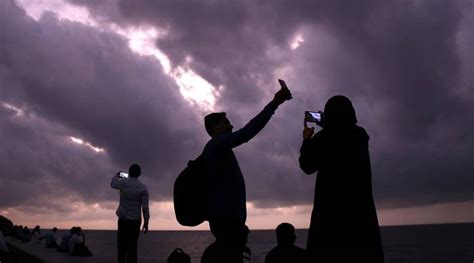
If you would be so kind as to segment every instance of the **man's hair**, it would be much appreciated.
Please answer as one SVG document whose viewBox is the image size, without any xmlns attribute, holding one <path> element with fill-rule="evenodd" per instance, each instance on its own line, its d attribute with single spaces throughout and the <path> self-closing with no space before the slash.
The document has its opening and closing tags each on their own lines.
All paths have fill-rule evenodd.
<svg viewBox="0 0 474 263">
<path fill-rule="evenodd" d="M 129 176 L 137 178 L 138 177 L 141 175 L 141 167 L 137 164 L 132 164 L 129 168 Z"/>
<path fill-rule="evenodd" d="M 226 113 L 224 112 L 219 112 L 215 113 L 211 113 L 205 116 L 204 120 L 205 126 L 205 128 L 208 134 L 212 137 L 212 128 L 216 125 L 221 121 L 226 118 Z"/>
<path fill-rule="evenodd" d="M 295 229 L 293 225 L 289 223 L 282 223 L 276 228 L 276 232 L 278 245 L 289 245 L 294 243 L 296 239 L 295 233 Z"/>
</svg>

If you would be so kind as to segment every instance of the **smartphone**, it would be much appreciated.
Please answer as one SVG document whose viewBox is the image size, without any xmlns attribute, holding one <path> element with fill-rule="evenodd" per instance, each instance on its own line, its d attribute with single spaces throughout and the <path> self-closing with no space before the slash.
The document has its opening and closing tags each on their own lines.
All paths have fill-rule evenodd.
<svg viewBox="0 0 474 263">
<path fill-rule="evenodd" d="M 323 121 L 322 121 L 323 119 L 322 112 L 310 111 L 305 111 L 305 121 L 310 122 L 317 123 L 315 124 L 321 125 Z"/>
<path fill-rule="evenodd" d="M 282 88 L 288 88 L 284 80 L 278 79 L 278 81 L 280 84 Z"/>
<path fill-rule="evenodd" d="M 124 172 L 120 172 L 119 175 L 119 177 L 125 178 L 129 178 L 129 174 Z"/>
</svg>

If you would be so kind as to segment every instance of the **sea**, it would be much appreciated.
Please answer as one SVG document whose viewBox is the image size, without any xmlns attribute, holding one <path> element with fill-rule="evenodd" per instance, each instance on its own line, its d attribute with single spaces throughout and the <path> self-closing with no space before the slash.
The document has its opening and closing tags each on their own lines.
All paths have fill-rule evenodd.
<svg viewBox="0 0 474 263">
<path fill-rule="evenodd" d="M 474 263 L 474 223 L 456 224 L 418 225 L 402 226 L 387 226 L 381 227 L 381 233 L 386 263 L 464 263 Z M 146 235 L 141 234 L 139 240 L 139 262 L 160 262 L 165 263 L 168 256 L 176 248 L 181 248 L 189 254 L 193 263 L 198 263 L 204 250 L 214 239 L 209 231 L 150 231 Z M 92 252 L 98 254 L 112 262 L 116 262 L 116 231 L 85 230 L 86 244 Z M 248 245 L 251 249 L 251 263 L 264 263 L 266 254 L 276 245 L 276 236 L 274 230 L 251 230 Z M 297 238 L 296 245 L 304 248 L 306 243 L 308 229 L 296 229 Z"/>
</svg>

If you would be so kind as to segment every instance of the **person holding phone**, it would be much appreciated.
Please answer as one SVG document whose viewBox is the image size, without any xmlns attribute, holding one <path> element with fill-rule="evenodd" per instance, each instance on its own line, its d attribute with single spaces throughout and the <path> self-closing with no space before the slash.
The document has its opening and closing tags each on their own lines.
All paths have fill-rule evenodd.
<svg viewBox="0 0 474 263">
<path fill-rule="evenodd" d="M 307 250 L 313 262 L 384 262 L 383 252 L 378 221 L 372 191 L 371 167 L 368 146 L 369 137 L 363 128 L 356 125 L 357 121 L 355 111 L 351 102 L 347 97 L 339 95 L 331 98 L 326 103 L 323 116 L 324 116 L 323 129 L 314 134 L 314 128 L 309 128 L 306 122 L 312 120 L 305 115 L 302 145 L 299 158 L 300 168 L 307 174 L 318 172 L 316 183 L 313 208 L 307 243 Z"/>
<path fill-rule="evenodd" d="M 239 263 L 243 262 L 243 256 L 248 228 L 245 224 L 247 215 L 246 206 L 246 195 L 244 178 L 240 169 L 237 159 L 233 153 L 233 149 L 249 141 L 261 131 L 268 122 L 278 107 L 286 101 L 292 98 L 291 93 L 284 82 L 280 81 L 281 89 L 275 93 L 274 98 L 266 105 L 262 111 L 251 120 L 241 129 L 234 131 L 231 123 L 224 112 L 214 113 L 209 114 L 204 118 L 205 128 L 211 138 L 206 145 L 203 153 L 206 161 L 208 180 L 207 186 L 208 196 L 208 218 L 210 229 L 216 240 L 207 250 L 208 252 L 201 262 L 216 262 Z"/>
<path fill-rule="evenodd" d="M 143 211 L 143 217 L 144 221 L 142 230 L 146 234 L 148 231 L 148 226 L 150 217 L 149 210 L 149 194 L 146 186 L 137 179 L 141 174 L 141 167 L 137 164 L 132 164 L 129 169 L 128 174 L 123 172 L 119 172 L 112 178 L 111 187 L 114 189 L 120 190 L 120 201 L 119 206 L 116 212 L 118 218 L 117 246 L 118 250 L 118 262 L 122 263 L 126 262 L 131 263 L 137 262 L 137 243 L 139 235 L 141 222 L 141 211 Z"/>
</svg>

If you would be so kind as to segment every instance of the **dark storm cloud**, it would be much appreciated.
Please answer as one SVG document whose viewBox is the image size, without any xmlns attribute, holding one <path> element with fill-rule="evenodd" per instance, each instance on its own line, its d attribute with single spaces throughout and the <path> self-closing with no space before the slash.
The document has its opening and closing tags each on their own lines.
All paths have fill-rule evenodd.
<svg viewBox="0 0 474 263">
<path fill-rule="evenodd" d="M 259 102 L 264 92 L 256 85 L 259 80 L 272 78 L 271 71 L 281 59 L 277 56 L 272 56 L 267 50 L 269 46 L 286 47 L 291 35 L 287 35 L 296 26 L 291 17 L 284 20 L 279 19 L 279 15 L 283 15 L 282 11 L 272 9 L 270 3 L 259 3 L 251 1 L 155 1 L 116 1 L 122 15 L 120 18 L 112 17 L 113 21 L 122 25 L 153 25 L 167 31 L 167 35 L 157 41 L 157 45 L 171 60 L 173 66 L 182 65 L 188 56 L 193 58 L 191 66 L 195 71 L 216 86 L 222 85 L 226 88 L 221 96 L 234 99 L 221 103 L 221 107 L 230 108 Z M 103 3 L 77 0 L 71 2 L 88 6 L 90 11 L 98 16 L 107 16 L 107 11 Z"/>
<path fill-rule="evenodd" d="M 193 134 L 200 119 L 183 99 L 174 81 L 165 75 L 159 63 L 154 59 L 139 56 L 131 52 L 125 39 L 119 36 L 76 23 L 58 20 L 53 14 L 46 14 L 38 23 L 30 18 L 20 9 L 7 1 L 2 1 L 0 23 L 0 89 L 1 103 L 8 103 L 24 110 L 26 116 L 16 116 L 14 111 L 2 110 L 2 146 L 0 152 L 8 158 L 2 158 L 2 193 L 9 193 L 6 197 L 2 194 L 2 206 L 6 206 L 56 198 L 81 199 L 92 202 L 110 199 L 114 192 L 109 189 L 110 178 L 118 169 L 126 169 L 135 161 L 143 166 L 144 179 L 157 191 L 151 191 L 152 198 L 161 199 L 170 195 L 172 189 L 161 187 L 172 183 L 171 176 L 175 176 L 177 164 L 185 163 L 187 152 L 197 151 L 194 142 L 202 140 L 202 134 Z M 104 148 L 106 153 L 96 153 L 87 147 L 72 143 L 69 136 L 81 138 L 98 147 Z"/>
<path fill-rule="evenodd" d="M 302 111 L 323 109 L 325 101 L 332 95 L 345 94 L 352 98 L 361 125 L 371 134 L 371 152 L 376 200 L 380 207 L 395 207 L 469 200 L 474 200 L 473 164 L 468 158 L 474 154 L 474 141 L 470 135 L 474 127 L 472 83 L 473 69 L 470 59 L 474 42 L 472 28 L 472 5 L 462 1 L 209 1 L 127 1 L 123 0 L 99 1 L 70 0 L 70 2 L 87 7 L 93 16 L 103 22 L 112 22 L 124 26 L 150 25 L 168 31 L 155 43 L 170 59 L 173 66 L 184 65 L 187 57 L 193 57 L 190 67 L 214 85 L 225 86 L 217 103 L 219 109 L 226 110 L 235 127 L 240 127 L 270 100 L 278 77 L 285 77 L 294 95 L 294 100 L 282 106 L 268 125 L 256 139 L 236 151 L 247 183 L 248 199 L 263 207 L 312 203 L 315 177 L 303 175 L 299 170 L 297 160 L 301 141 Z M 20 30 L 10 30 L 7 36 L 15 41 L 16 48 L 10 47 L 12 54 L 19 53 L 3 66 L 0 76 L 19 86 L 38 87 L 8 92 L 9 98 L 26 104 L 53 122 L 58 122 L 100 147 L 105 147 L 115 163 L 128 164 L 134 155 L 164 174 L 149 181 L 162 194 L 159 199 L 170 198 L 172 178 L 190 156 L 187 152 L 198 153 L 204 141 L 200 119 L 184 112 L 195 112 L 183 102 L 172 81 L 163 76 L 162 69 L 149 59 L 137 57 L 127 50 L 126 42 L 116 36 L 71 23 L 59 22 L 50 15 L 37 24 L 24 18 L 18 22 Z M 305 40 L 297 50 L 290 50 L 289 43 L 300 32 Z M 23 48 L 33 60 L 24 62 Z M 58 79 L 50 74 L 59 71 L 65 77 Z M 39 43 L 30 44 L 38 39 L 37 34 L 45 34 Z M 46 59 L 48 65 L 36 64 Z"/>
<path fill-rule="evenodd" d="M 2 194 L 0 206 L 5 207 L 20 205 L 40 206 L 44 205 L 54 207 L 55 211 L 70 210 L 69 202 L 76 201 L 80 198 L 90 201 L 95 199 L 108 197 L 103 189 L 93 182 L 107 183 L 107 179 L 102 176 L 110 172 L 110 162 L 100 154 L 91 154 L 90 149 L 72 144 L 69 137 L 65 135 L 71 132 L 69 129 L 30 114 L 19 115 L 15 112 L 0 107 L 0 123 L 2 128 L 0 134 L 2 145 L 0 164 L 2 168 L 2 175 L 0 179 L 0 190 Z M 94 167 L 95 171 L 91 171 L 90 167 Z"/>
<path fill-rule="evenodd" d="M 364 78 L 355 81 L 346 92 L 356 99 L 362 91 L 374 100 L 383 101 L 386 112 L 370 129 L 376 131 L 379 136 L 389 138 L 385 141 L 374 140 L 377 151 L 373 152 L 374 168 L 375 175 L 379 175 L 375 181 L 378 195 L 387 202 L 399 205 L 410 205 L 432 203 L 447 201 L 461 201 L 470 200 L 474 197 L 471 190 L 474 183 L 471 175 L 474 167 L 467 157 L 473 154 L 474 146 L 473 141 L 466 134 L 473 130 L 474 108 L 471 103 L 473 95 L 456 92 L 461 88 L 461 58 L 465 54 L 459 53 L 458 44 L 456 40 L 462 19 L 461 11 L 465 4 L 460 2 L 442 1 L 409 2 L 386 5 L 374 9 L 370 14 L 366 27 L 359 32 L 342 27 L 334 30 L 344 47 L 355 53 L 363 62 L 363 66 L 367 68 Z M 331 80 L 332 87 L 343 87 L 348 84 L 345 79 Z"/>
<path fill-rule="evenodd" d="M 458 43 L 459 33 L 472 35 L 472 31 L 461 30 L 462 21 L 473 13 L 462 11 L 473 7 L 468 2 L 458 1 L 259 1 L 233 1 L 224 3 L 217 1 L 117 1 L 121 16 L 112 17 L 114 22 L 137 25 L 151 25 L 168 30 L 168 35 L 157 41 L 157 46 L 169 55 L 173 65 L 181 65 L 187 55 L 194 59 L 191 66 L 215 85 L 223 84 L 226 88 L 218 104 L 228 109 L 240 125 L 259 108 L 246 106 L 256 99 L 262 106 L 262 100 L 274 78 L 275 68 L 291 64 L 288 83 L 294 83 L 295 103 L 278 112 L 276 117 L 255 143 L 238 151 L 243 169 L 246 173 L 250 199 L 271 205 L 309 202 L 311 198 L 312 181 L 298 173 L 297 162 L 300 128 L 299 116 L 304 109 L 323 108 L 325 100 L 335 94 L 346 94 L 352 98 L 358 110 L 360 122 L 372 136 L 371 144 L 374 175 L 374 187 L 377 199 L 383 206 L 406 206 L 430 203 L 471 200 L 474 183 L 471 176 L 474 167 L 468 159 L 473 153 L 474 145 L 468 134 L 473 130 L 472 94 L 458 93 L 471 83 L 472 68 L 462 68 L 461 58 L 471 53 L 466 42 L 472 43 L 472 37 L 463 37 L 464 43 Z M 294 53 L 289 50 L 288 43 L 297 32 L 303 33 L 305 41 Z M 458 48 L 463 44 L 464 50 Z"/>
</svg>

